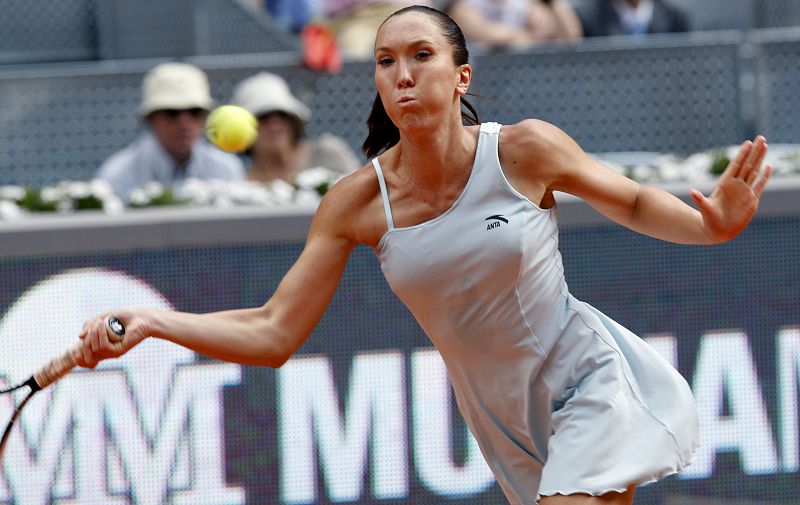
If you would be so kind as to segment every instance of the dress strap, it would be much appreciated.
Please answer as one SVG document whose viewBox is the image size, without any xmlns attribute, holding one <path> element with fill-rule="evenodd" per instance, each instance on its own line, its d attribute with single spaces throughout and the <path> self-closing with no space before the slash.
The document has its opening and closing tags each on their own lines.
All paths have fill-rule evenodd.
<svg viewBox="0 0 800 505">
<path fill-rule="evenodd" d="M 380 164 L 377 157 L 372 159 L 372 163 L 376 172 L 378 178 L 385 215 L 388 230 L 393 230 L 394 228 L 393 219 L 389 199 L 387 188 Z"/>
<path fill-rule="evenodd" d="M 486 123 L 482 123 L 480 126 L 480 132 L 482 133 L 495 134 L 499 133 L 502 125 L 498 123 L 494 122 L 490 122 Z"/>
</svg>

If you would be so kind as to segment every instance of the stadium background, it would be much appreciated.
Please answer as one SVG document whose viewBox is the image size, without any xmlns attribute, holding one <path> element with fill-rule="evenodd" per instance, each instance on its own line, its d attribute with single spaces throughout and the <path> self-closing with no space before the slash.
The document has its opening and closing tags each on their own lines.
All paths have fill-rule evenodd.
<svg viewBox="0 0 800 505">
<path fill-rule="evenodd" d="M 693 248 L 660 243 L 612 226 L 571 201 L 563 204 L 561 243 L 567 277 L 573 292 L 643 336 L 659 338 L 694 388 L 712 386 L 701 400 L 719 429 L 708 473 L 676 477 L 641 489 L 636 503 L 674 505 L 693 503 L 794 504 L 798 503 L 798 397 L 800 301 L 800 192 L 789 183 L 779 209 L 765 211 L 735 242 L 714 248 Z M 449 412 L 449 474 L 435 475 L 424 465 L 425 449 L 442 441 L 426 440 L 430 412 L 414 410 L 421 374 L 414 359 L 427 356 L 428 342 L 385 284 L 371 251 L 359 248 L 329 311 L 293 364 L 278 371 L 243 367 L 221 387 L 220 458 L 225 484 L 237 492 L 204 493 L 206 503 L 505 503 L 498 490 L 474 464 L 462 423 Z M 320 75 L 299 67 L 296 42 L 234 0 L 143 2 L 72 0 L 52 3 L 5 1 L 0 25 L 0 183 L 40 184 L 90 177 L 101 160 L 136 135 L 135 114 L 142 74 L 158 62 L 181 57 L 207 70 L 217 100 L 225 102 L 235 82 L 263 68 L 282 74 L 315 112 L 310 132 L 335 131 L 358 147 L 372 94 L 371 62 L 348 61 L 339 75 Z M 490 98 L 477 103 L 484 118 L 508 123 L 530 116 L 548 119 L 574 135 L 590 152 L 655 151 L 685 153 L 735 143 L 757 131 L 774 143 L 797 143 L 800 69 L 800 7 L 790 1 L 708 2 L 688 7 L 706 31 L 633 40 L 613 38 L 511 53 L 475 54 L 475 92 Z M 121 297 L 107 295 L 111 278 L 146 287 L 180 310 L 206 311 L 261 304 L 300 251 L 311 208 L 237 212 L 139 212 L 132 216 L 79 216 L 0 223 L 0 343 L 3 347 L 0 375 L 13 376 L 10 362 L 36 338 L 59 350 L 58 340 L 76 332 L 82 316 Z M 55 391 L 70 422 L 46 445 L 55 414 L 47 409 L 24 416 L 25 440 L 19 438 L 0 475 L 0 503 L 200 503 L 180 495 L 203 487 L 194 425 L 213 425 L 216 401 L 179 381 L 154 413 L 146 414 L 135 387 L 91 390 L 109 370 L 73 374 Z M 76 444 L 82 402 L 67 393 L 69 380 L 97 399 L 107 473 L 105 490 L 94 489 L 81 479 L 101 469 L 86 462 L 87 449 Z M 139 460 L 111 413 L 116 400 L 134 408 L 129 424 L 150 437 Z M 334 384 L 336 410 L 293 395 L 316 389 L 326 398 L 326 384 Z M 285 379 L 306 370 L 303 364 L 320 365 L 325 373 L 308 376 L 304 388 L 290 388 Z M 164 466 L 152 479 L 135 475 L 142 461 Z M 159 413 L 185 411 L 180 426 L 171 431 Z M 364 460 L 354 462 L 322 449 L 323 441 Z M 398 430 L 389 455 L 379 446 L 388 428 Z M 201 399 L 171 408 L 168 399 L 193 392 Z M 315 448 L 307 462 L 296 448 L 309 441 Z M 174 453 L 157 452 L 163 439 L 177 444 Z M 339 426 L 325 426 L 323 413 L 338 416 Z M 65 274 L 76 274 L 82 283 L 59 284 Z M 374 375 L 372 362 L 394 366 Z M 334 462 L 353 471 L 347 475 L 336 474 Z M 288 423 L 303 418 L 312 428 Z M 433 406 L 447 413 L 448 402 Z M 151 498 L 139 488 L 156 489 Z M 303 483 L 286 480 L 302 474 Z M 366 429 L 356 424 L 365 415 Z"/>
</svg>

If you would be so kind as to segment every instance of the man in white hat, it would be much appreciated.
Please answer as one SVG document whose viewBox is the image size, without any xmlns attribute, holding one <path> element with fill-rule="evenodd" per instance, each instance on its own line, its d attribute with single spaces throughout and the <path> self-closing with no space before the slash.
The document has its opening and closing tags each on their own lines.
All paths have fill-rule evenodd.
<svg viewBox="0 0 800 505">
<path fill-rule="evenodd" d="M 309 168 L 323 167 L 342 176 L 360 167 L 360 163 L 355 153 L 342 139 L 330 134 L 324 134 L 316 138 L 308 138 L 305 134 L 305 128 L 311 116 L 309 108 L 292 94 L 285 80 L 280 76 L 266 72 L 261 72 L 242 81 L 235 88 L 231 102 L 251 111 L 258 120 L 258 137 L 248 153 L 253 163 L 247 172 L 248 179 L 259 182 L 270 182 L 279 179 L 292 183 L 299 173 Z"/>
<path fill-rule="evenodd" d="M 215 148 L 203 140 L 204 121 L 213 104 L 206 75 L 202 70 L 192 65 L 183 63 L 164 63 L 153 68 L 146 75 L 143 82 L 142 100 L 138 113 L 149 129 L 133 143 L 113 155 L 104 162 L 97 173 L 98 178 L 108 181 L 120 197 L 127 200 L 131 192 L 149 182 L 156 182 L 169 186 L 176 186 L 189 178 L 231 180 L 244 180 L 244 166 L 238 157 Z"/>
</svg>

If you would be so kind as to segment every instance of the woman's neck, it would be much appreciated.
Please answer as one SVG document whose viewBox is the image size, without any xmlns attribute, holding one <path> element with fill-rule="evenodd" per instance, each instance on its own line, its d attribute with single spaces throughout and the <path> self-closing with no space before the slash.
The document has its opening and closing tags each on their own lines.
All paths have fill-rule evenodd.
<svg viewBox="0 0 800 505">
<path fill-rule="evenodd" d="M 456 125 L 448 125 L 431 132 L 427 132 L 420 134 L 401 133 L 398 157 L 398 167 L 405 177 L 424 185 L 433 190 L 446 187 L 454 180 L 453 174 L 458 174 L 470 168 L 474 159 L 475 151 L 475 145 L 474 136 L 461 124 L 460 119 Z"/>
</svg>

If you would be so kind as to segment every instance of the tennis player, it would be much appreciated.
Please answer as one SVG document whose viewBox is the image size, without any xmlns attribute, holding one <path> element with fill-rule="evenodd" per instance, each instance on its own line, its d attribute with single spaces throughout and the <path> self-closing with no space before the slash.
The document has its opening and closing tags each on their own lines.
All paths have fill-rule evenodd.
<svg viewBox="0 0 800 505">
<path fill-rule="evenodd" d="M 373 161 L 337 183 L 323 199 L 312 222 L 304 250 L 264 306 L 200 315 L 149 309 L 126 309 L 113 313 L 127 326 L 126 350 L 149 336 L 170 340 L 205 355 L 244 364 L 279 367 L 301 346 L 322 316 L 335 291 L 351 251 L 359 243 L 374 247 L 390 287 L 406 303 L 445 361 L 460 409 L 505 495 L 512 504 L 632 504 L 635 487 L 674 473 L 689 464 L 699 436 L 692 394 L 684 379 L 640 338 L 568 292 L 558 247 L 554 190 L 579 196 L 608 218 L 642 234 L 677 243 L 714 244 L 735 238 L 753 218 L 772 167 L 761 168 L 767 147 L 764 137 L 744 142 L 710 196 L 691 191 L 697 210 L 665 191 L 630 180 L 589 157 L 568 135 L 546 122 L 531 119 L 512 125 L 462 123 L 462 105 L 472 74 L 463 34 L 450 17 L 427 7 L 414 6 L 397 11 L 378 30 L 375 48 L 375 82 L 377 89 L 364 150 Z M 92 367 L 101 359 L 117 356 L 103 314 L 87 323 L 80 336 L 85 341 L 81 366 Z M 473 107 L 464 116 L 478 123 Z"/>
</svg>

